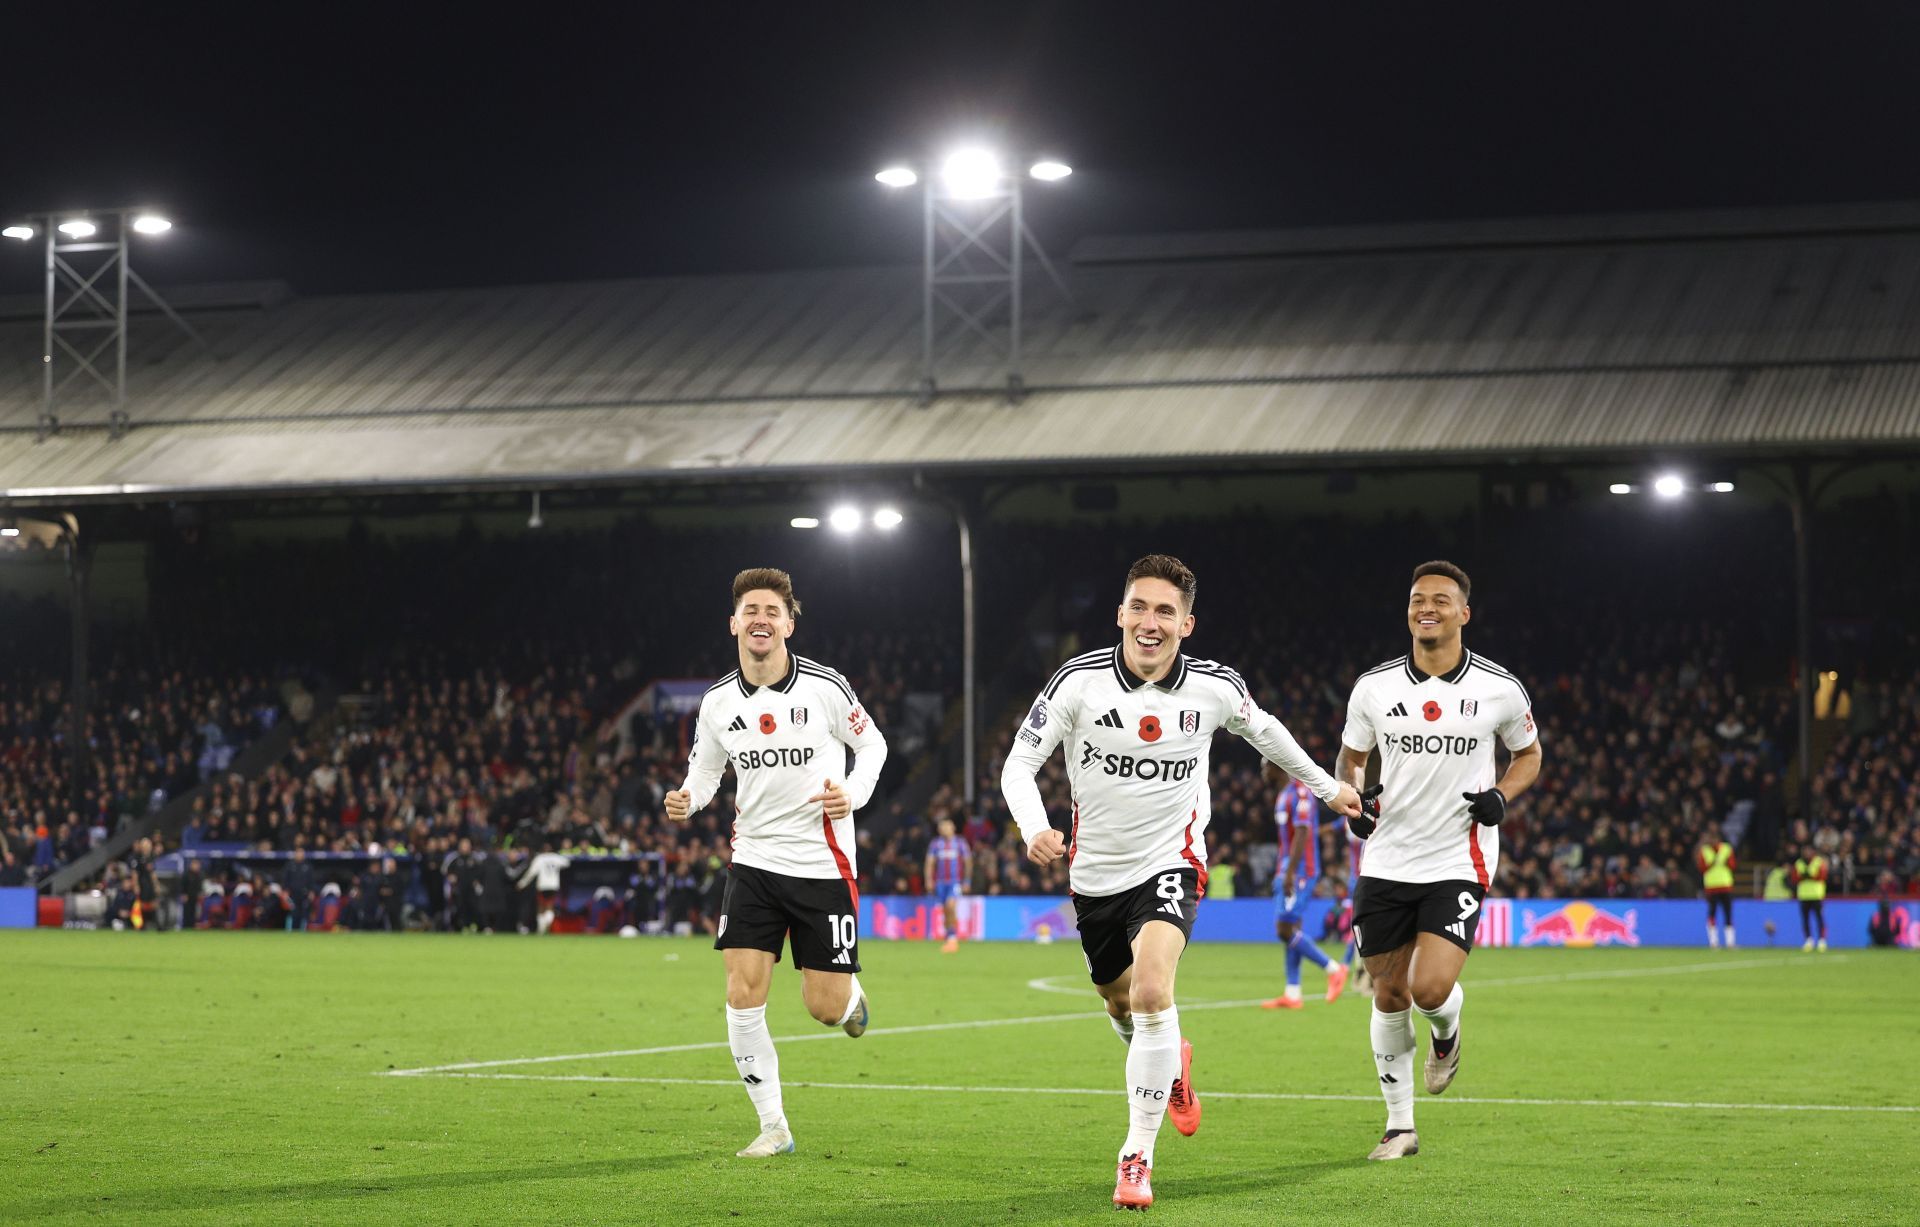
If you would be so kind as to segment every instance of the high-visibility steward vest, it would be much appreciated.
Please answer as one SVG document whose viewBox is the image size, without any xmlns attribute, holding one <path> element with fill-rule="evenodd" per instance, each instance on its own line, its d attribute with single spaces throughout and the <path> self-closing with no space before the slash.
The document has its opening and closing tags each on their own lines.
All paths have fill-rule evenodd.
<svg viewBox="0 0 1920 1227">
<path fill-rule="evenodd" d="M 1711 891 L 1730 890 L 1734 883 L 1732 864 L 1734 857 L 1734 850 L 1730 844 L 1723 841 L 1704 850 L 1703 855 L 1706 866 L 1703 872 L 1703 882 L 1706 889 Z"/>
<path fill-rule="evenodd" d="M 1796 858 L 1795 867 L 1797 896 L 1800 901 L 1815 901 L 1824 900 L 1828 888 L 1824 875 L 1826 864 L 1824 857 L 1817 855 L 1809 860 Z"/>
</svg>

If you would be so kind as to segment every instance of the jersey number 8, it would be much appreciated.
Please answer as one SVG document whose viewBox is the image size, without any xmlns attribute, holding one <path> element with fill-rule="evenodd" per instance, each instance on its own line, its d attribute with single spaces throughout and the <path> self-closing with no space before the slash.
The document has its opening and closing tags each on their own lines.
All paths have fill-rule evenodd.
<svg viewBox="0 0 1920 1227">
<path fill-rule="evenodd" d="M 1180 874 L 1176 872 L 1170 872 L 1159 876 L 1156 894 L 1161 898 L 1171 900 L 1178 900 L 1183 898 L 1184 892 Z"/>
</svg>

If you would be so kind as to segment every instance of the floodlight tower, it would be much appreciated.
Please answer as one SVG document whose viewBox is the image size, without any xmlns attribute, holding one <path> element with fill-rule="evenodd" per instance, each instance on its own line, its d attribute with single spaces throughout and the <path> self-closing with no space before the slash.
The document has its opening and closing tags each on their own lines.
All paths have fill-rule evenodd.
<svg viewBox="0 0 1920 1227">
<path fill-rule="evenodd" d="M 172 229 L 172 221 L 150 209 L 121 208 L 40 213 L 0 230 L 0 236 L 24 243 L 44 237 L 44 292 L 42 408 L 36 438 L 43 439 L 59 432 L 58 397 L 74 379 L 85 375 L 111 397 L 110 429 L 115 439 L 126 432 L 126 359 L 130 285 L 138 289 L 181 330 L 205 348 L 206 342 L 130 265 L 132 235 L 158 236 Z M 111 277 L 111 293 L 101 287 Z"/>
<path fill-rule="evenodd" d="M 922 259 L 922 369 L 919 390 L 923 406 L 939 392 L 937 361 L 943 313 L 958 321 L 962 329 L 1005 354 L 1005 389 L 1010 404 L 1024 397 L 1022 366 L 1023 262 L 1029 249 L 1062 294 L 1072 301 L 1070 290 L 1024 221 L 1023 188 L 1026 179 L 1057 183 L 1071 174 L 1071 167 L 1053 158 L 1035 161 L 1024 174 L 1006 171 L 998 153 L 979 145 L 957 149 L 940 161 L 937 171 L 903 164 L 878 171 L 875 180 L 894 190 L 922 185 L 924 232 Z M 1005 320 L 1005 339 L 995 336 L 995 327 Z"/>
</svg>

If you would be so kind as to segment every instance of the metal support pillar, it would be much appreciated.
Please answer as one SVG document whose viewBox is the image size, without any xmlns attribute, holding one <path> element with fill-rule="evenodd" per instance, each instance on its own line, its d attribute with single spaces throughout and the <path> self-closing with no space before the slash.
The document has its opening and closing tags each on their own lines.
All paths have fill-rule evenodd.
<svg viewBox="0 0 1920 1227">
<path fill-rule="evenodd" d="M 976 654 L 977 648 L 974 564 L 969 516 L 966 508 L 962 506 L 955 509 L 959 540 L 959 552 L 962 576 L 963 652 L 963 794 L 969 818 L 975 811 L 978 769 L 977 750 L 976 675 Z"/>
<path fill-rule="evenodd" d="M 88 647 L 90 622 L 88 603 L 89 559 L 87 545 L 80 537 L 76 521 L 70 521 L 64 535 L 69 580 L 71 627 L 71 681 L 68 709 L 69 806 L 84 819 L 88 816 L 84 804 L 87 784 L 92 775 L 91 750 L 88 734 L 88 716 L 90 700 Z"/>
</svg>

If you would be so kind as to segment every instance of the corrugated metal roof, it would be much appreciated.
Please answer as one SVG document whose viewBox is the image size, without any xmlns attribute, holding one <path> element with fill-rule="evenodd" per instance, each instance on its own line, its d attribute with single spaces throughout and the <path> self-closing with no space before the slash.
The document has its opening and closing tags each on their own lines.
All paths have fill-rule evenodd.
<svg viewBox="0 0 1920 1227">
<path fill-rule="evenodd" d="M 1679 447 L 1726 450 L 1920 443 L 1920 209 L 1892 206 L 1832 214 L 1704 219 L 1690 241 L 1682 219 L 1651 219 L 1643 228 L 1516 222 L 1501 244 L 1491 224 L 1310 234 L 1089 241 L 1072 276 L 1079 310 L 1039 286 L 1029 296 L 1025 402 L 1013 408 L 982 392 L 917 406 L 919 303 L 917 269 L 844 270 L 283 300 L 197 316 L 212 357 L 156 319 L 136 322 L 129 376 L 133 432 L 121 439 L 77 429 L 38 443 L 38 327 L 0 323 L 0 447 L 0 487 L 15 496 L 46 488 L 177 489 L 574 478 L 727 469 L 1236 457 L 1508 456 Z M 943 352 L 942 385 L 991 389 L 1004 378 L 991 346 L 960 338 Z"/>
</svg>

